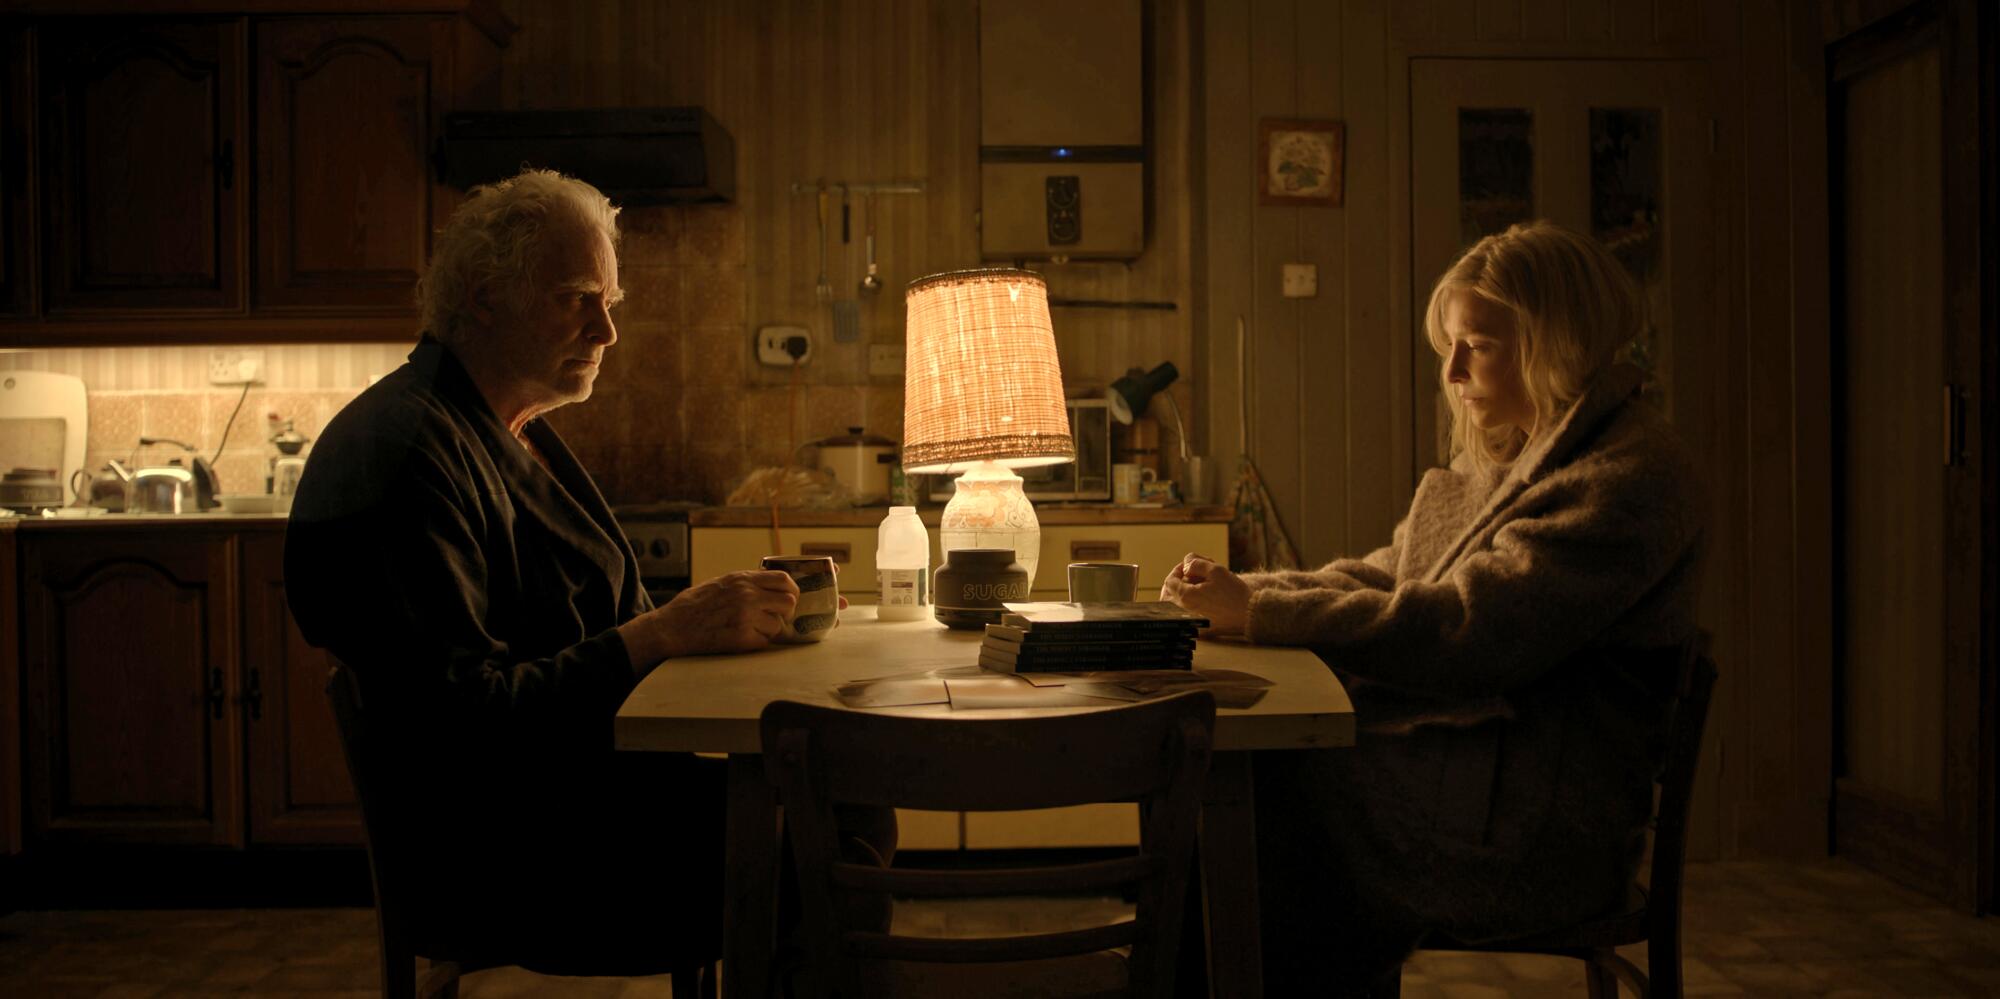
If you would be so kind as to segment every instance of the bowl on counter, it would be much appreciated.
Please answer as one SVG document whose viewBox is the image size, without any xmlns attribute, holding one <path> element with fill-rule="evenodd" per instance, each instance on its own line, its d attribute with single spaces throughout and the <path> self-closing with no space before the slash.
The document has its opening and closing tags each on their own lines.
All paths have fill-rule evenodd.
<svg viewBox="0 0 2000 999">
<path fill-rule="evenodd" d="M 249 494 L 222 494 L 217 497 L 225 512 L 233 514 L 271 514 L 276 512 L 276 496 L 264 493 L 251 493 Z"/>
</svg>

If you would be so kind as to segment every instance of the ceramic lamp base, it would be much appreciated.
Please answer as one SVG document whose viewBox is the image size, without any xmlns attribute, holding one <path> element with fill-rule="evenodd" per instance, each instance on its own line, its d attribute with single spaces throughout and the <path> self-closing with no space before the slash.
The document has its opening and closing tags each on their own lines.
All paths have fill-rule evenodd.
<svg viewBox="0 0 2000 999">
<path fill-rule="evenodd" d="M 951 551 L 962 549 L 1011 549 L 1032 586 L 1039 562 L 1040 529 L 1038 521 L 1018 475 L 993 461 L 976 464 L 956 478 L 954 493 L 940 516 L 940 547 L 948 558 Z"/>
</svg>

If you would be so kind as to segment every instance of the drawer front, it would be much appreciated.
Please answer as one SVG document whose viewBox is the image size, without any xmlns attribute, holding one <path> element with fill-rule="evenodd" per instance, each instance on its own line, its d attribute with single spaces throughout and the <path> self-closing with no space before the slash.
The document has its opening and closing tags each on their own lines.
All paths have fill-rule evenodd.
<svg viewBox="0 0 2000 999">
<path fill-rule="evenodd" d="M 1043 526 L 1041 540 L 1041 559 L 1031 593 L 1032 600 L 1067 600 L 1067 565 L 1072 561 L 1125 561 L 1140 565 L 1135 597 L 1141 600 L 1156 599 L 1161 581 L 1188 551 L 1199 552 L 1227 561 L 1227 525 L 1219 523 L 1181 524 L 1132 524 Z M 874 561 L 877 529 L 842 527 L 783 528 L 784 554 L 830 554 L 836 556 L 842 593 L 855 603 L 873 603 L 879 594 Z M 691 581 L 698 582 L 732 571 L 757 568 L 761 557 L 773 553 L 769 528 L 693 527 L 691 546 Z M 932 550 L 932 568 L 942 565 L 938 528 L 927 528 Z"/>
<path fill-rule="evenodd" d="M 1042 527 L 1041 559 L 1033 586 L 1035 600 L 1067 600 L 1067 565 L 1073 561 L 1115 561 L 1135 563 L 1139 568 L 1135 599 L 1156 600 L 1161 582 L 1187 552 L 1199 552 L 1227 562 L 1227 525 L 1218 523 Z"/>
<path fill-rule="evenodd" d="M 690 580 L 696 583 L 730 572 L 758 568 L 762 557 L 773 554 L 800 555 L 827 555 L 834 558 L 839 575 L 838 589 L 853 602 L 871 602 L 878 588 L 875 565 L 877 531 L 873 528 L 783 528 L 784 552 L 774 551 L 769 528 L 719 528 L 697 527 L 692 529 Z M 853 601 L 857 595 L 867 596 L 869 600 Z"/>
</svg>

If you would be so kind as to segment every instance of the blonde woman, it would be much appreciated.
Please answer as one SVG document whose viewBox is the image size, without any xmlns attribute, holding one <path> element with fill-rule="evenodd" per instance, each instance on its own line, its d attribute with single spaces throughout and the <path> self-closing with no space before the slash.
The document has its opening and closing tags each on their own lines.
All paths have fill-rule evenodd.
<svg viewBox="0 0 2000 999">
<path fill-rule="evenodd" d="M 1267 980 L 1282 991 L 1357 992 L 1395 966 L 1433 928 L 1470 942 L 1560 926 L 1621 904 L 1638 857 L 1680 647 L 1692 641 L 1706 512 L 1691 460 L 1659 413 L 1636 397 L 1641 374 L 1613 356 L 1643 328 L 1643 302 L 1621 265 L 1593 240 L 1548 222 L 1528 222 L 1479 241 L 1436 282 L 1424 321 L 1452 410 L 1452 467 L 1428 472 L 1387 548 L 1307 572 L 1238 574 L 1191 554 L 1166 579 L 1161 596 L 1211 617 L 1217 631 L 1239 633 L 1253 643 L 1312 647 L 1349 686 L 1362 733 L 1354 749 L 1265 755 L 1256 761 L 1260 874 Z"/>
</svg>

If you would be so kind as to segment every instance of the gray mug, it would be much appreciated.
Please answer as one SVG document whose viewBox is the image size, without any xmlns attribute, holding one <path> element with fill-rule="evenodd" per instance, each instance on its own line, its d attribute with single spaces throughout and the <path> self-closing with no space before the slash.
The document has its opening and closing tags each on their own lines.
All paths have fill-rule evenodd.
<svg viewBox="0 0 2000 999">
<path fill-rule="evenodd" d="M 838 624 L 839 598 L 836 575 L 832 558 L 825 556 L 766 556 L 761 561 L 762 569 L 784 571 L 795 581 L 800 592 L 792 614 L 785 621 L 783 631 L 773 640 L 786 643 L 802 643 L 819 641 Z"/>
<path fill-rule="evenodd" d="M 1068 581 L 1070 601 L 1077 603 L 1129 602 L 1134 600 L 1139 568 L 1136 564 L 1116 562 L 1073 562 L 1068 565 Z"/>
</svg>

